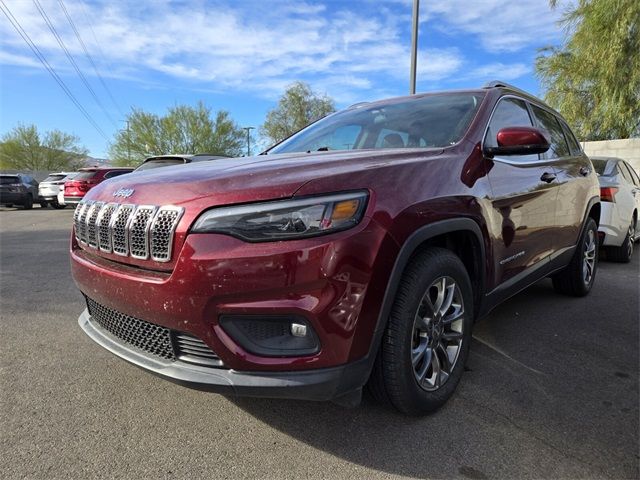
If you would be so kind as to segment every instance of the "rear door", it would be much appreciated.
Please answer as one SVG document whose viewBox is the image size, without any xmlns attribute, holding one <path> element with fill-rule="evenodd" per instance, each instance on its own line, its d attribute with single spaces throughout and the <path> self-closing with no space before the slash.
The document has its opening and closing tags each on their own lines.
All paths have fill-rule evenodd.
<svg viewBox="0 0 640 480">
<path fill-rule="evenodd" d="M 536 153 L 531 155 L 495 157 L 489 160 L 489 172 L 487 176 L 491 187 L 492 216 L 489 227 L 491 231 L 493 256 L 495 260 L 493 286 L 508 282 L 515 282 L 524 278 L 546 263 L 550 254 L 557 193 L 553 179 L 554 169 Z M 506 127 L 529 126 L 533 124 L 526 102 L 518 97 L 508 96 L 501 98 L 495 108 L 488 126 L 484 141 L 486 146 L 496 146 L 496 136 L 499 130 Z"/>
<path fill-rule="evenodd" d="M 592 165 L 587 156 L 583 153 L 567 125 L 551 111 L 532 103 L 531 107 L 536 126 L 547 133 L 551 141 L 549 150 L 541 156 L 553 166 L 556 176 L 555 184 L 558 190 L 555 218 L 555 226 L 552 241 L 553 257 L 561 254 L 577 244 L 585 216 L 587 204 L 592 193 L 593 179 Z"/>
</svg>

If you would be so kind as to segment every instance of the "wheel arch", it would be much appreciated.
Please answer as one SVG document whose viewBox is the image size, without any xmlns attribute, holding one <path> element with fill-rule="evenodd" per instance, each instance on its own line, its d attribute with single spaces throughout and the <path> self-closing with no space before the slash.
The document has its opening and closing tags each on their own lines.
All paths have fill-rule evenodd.
<svg viewBox="0 0 640 480">
<path fill-rule="evenodd" d="M 480 227 L 477 222 L 469 218 L 444 219 L 421 227 L 412 233 L 402 245 L 398 254 L 389 278 L 370 347 L 369 356 L 371 360 L 375 359 L 402 276 L 411 259 L 421 251 L 432 246 L 443 247 L 453 251 L 460 258 L 468 272 L 472 282 L 474 297 L 474 316 L 480 311 L 480 304 L 484 296 L 485 284 L 486 255 L 483 235 Z"/>
</svg>

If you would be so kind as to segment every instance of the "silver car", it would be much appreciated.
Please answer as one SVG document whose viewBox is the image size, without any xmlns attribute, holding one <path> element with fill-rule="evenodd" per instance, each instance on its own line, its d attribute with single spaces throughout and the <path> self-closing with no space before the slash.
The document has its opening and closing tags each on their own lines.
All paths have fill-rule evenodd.
<svg viewBox="0 0 640 480">
<path fill-rule="evenodd" d="M 622 159 L 613 157 L 590 157 L 595 169 L 599 176 L 601 191 L 601 210 L 599 232 L 601 244 L 605 248 L 607 258 L 619 262 L 629 262 L 632 256 L 635 242 L 640 236 L 640 232 L 638 220 L 640 209 L 640 178 L 631 165 Z"/>
<path fill-rule="evenodd" d="M 59 192 L 64 190 L 64 182 L 70 180 L 76 176 L 78 172 L 58 172 L 56 173 L 52 173 L 43 181 L 39 185 L 39 196 L 41 200 L 41 206 L 45 207 L 49 204 L 53 207 L 57 209 L 65 208 L 66 204 L 59 202 L 58 198 Z"/>
</svg>

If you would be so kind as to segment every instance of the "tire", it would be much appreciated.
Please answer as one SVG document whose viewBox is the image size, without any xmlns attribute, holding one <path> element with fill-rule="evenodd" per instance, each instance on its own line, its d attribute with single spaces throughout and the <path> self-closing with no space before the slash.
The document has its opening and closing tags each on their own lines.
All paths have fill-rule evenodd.
<svg viewBox="0 0 640 480">
<path fill-rule="evenodd" d="M 11 208 L 15 205 L 11 204 L 6 204 L 5 206 L 8 208 Z"/>
<path fill-rule="evenodd" d="M 33 197 L 30 195 L 28 195 L 26 200 L 25 201 L 24 205 L 23 203 L 23 208 L 26 210 L 32 209 L 33 205 Z"/>
<path fill-rule="evenodd" d="M 607 251 L 607 259 L 621 263 L 630 263 L 634 251 L 635 229 L 636 220 L 634 216 L 629 226 L 625 239 L 620 247 L 609 247 Z"/>
<path fill-rule="evenodd" d="M 54 209 L 62 209 L 66 208 L 66 204 L 61 204 L 57 202 L 59 201 L 55 201 L 51 203 Z"/>
<path fill-rule="evenodd" d="M 459 258 L 450 251 L 442 248 L 430 248 L 415 256 L 406 269 L 401 280 L 368 385 L 370 392 L 379 401 L 409 415 L 421 415 L 438 409 L 451 397 L 462 375 L 469 350 L 473 320 L 473 296 L 471 284 L 467 271 Z"/>
<path fill-rule="evenodd" d="M 49 206 L 48 202 L 44 201 L 40 201 L 42 202 L 39 202 L 40 207 L 43 208 L 47 208 L 48 204 Z"/>
<path fill-rule="evenodd" d="M 586 296 L 590 291 L 593 285 L 597 271 L 598 261 L 598 247 L 597 226 L 595 221 L 589 217 L 585 226 L 570 264 L 558 273 L 552 276 L 552 281 L 554 289 L 559 293 L 579 297 Z"/>
</svg>

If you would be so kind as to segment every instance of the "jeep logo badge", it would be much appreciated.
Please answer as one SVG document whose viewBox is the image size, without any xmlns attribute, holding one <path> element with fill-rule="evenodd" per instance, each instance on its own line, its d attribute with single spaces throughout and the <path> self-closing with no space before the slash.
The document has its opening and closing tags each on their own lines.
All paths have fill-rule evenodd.
<svg viewBox="0 0 640 480">
<path fill-rule="evenodd" d="M 113 196 L 116 197 L 128 198 L 129 197 L 134 193 L 134 189 L 132 189 L 120 188 L 113 193 Z"/>
</svg>

